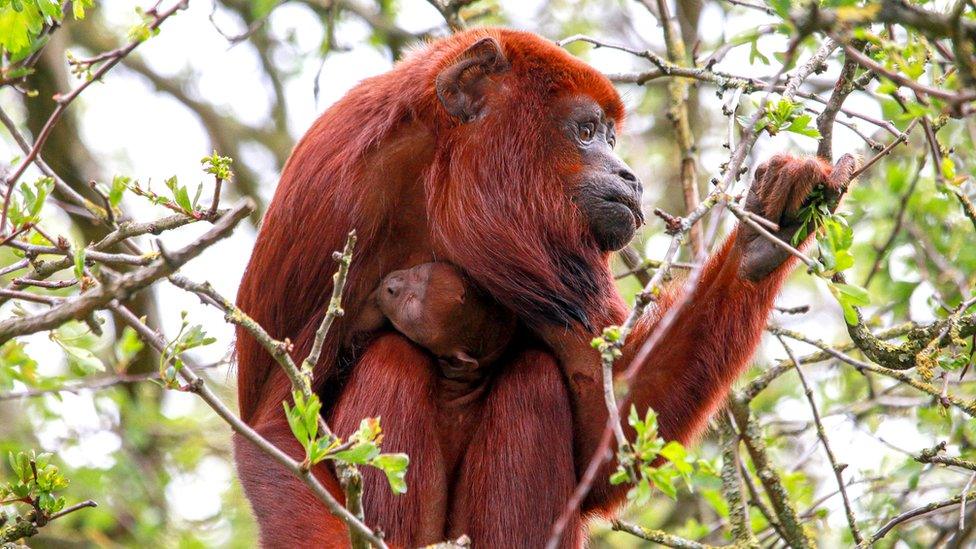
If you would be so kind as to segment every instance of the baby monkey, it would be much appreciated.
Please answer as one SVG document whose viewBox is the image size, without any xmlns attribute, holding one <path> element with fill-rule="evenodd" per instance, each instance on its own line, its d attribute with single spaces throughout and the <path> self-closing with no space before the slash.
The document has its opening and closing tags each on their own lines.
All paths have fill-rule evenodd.
<svg viewBox="0 0 976 549">
<path fill-rule="evenodd" d="M 374 294 L 376 306 L 397 331 L 437 356 L 444 376 L 455 381 L 475 381 L 483 376 L 485 368 L 500 357 L 513 337 L 516 323 L 515 316 L 482 292 L 453 265 L 439 262 L 432 262 L 388 273 Z"/>
</svg>

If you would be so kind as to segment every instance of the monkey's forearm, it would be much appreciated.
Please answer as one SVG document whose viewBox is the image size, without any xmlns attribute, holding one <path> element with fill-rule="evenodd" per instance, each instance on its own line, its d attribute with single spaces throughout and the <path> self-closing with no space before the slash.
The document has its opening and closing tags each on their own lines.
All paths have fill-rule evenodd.
<svg viewBox="0 0 976 549">
<path fill-rule="evenodd" d="M 793 261 L 788 260 L 760 281 L 750 282 L 739 277 L 741 253 L 733 235 L 707 263 L 698 286 L 658 341 L 629 385 L 628 399 L 622 403 L 622 419 L 633 403 L 641 415 L 649 407 L 657 411 L 659 427 L 664 438 L 687 443 L 700 434 L 711 416 L 724 400 L 732 383 L 746 366 L 760 340 L 769 311 L 782 284 L 792 268 Z M 597 352 L 580 345 L 576 347 L 576 356 L 563 358 L 575 410 L 578 469 L 582 472 L 599 446 L 604 434 L 608 414 L 604 400 Z M 618 375 L 629 366 L 671 307 L 681 306 L 681 294 L 664 292 L 657 310 L 640 322 L 628 339 L 616 368 Z M 614 462 L 607 465 L 600 473 L 584 509 L 603 508 L 618 501 L 626 490 L 622 487 L 612 487 L 606 482 Z M 634 433 L 625 425 L 629 437 Z"/>
</svg>

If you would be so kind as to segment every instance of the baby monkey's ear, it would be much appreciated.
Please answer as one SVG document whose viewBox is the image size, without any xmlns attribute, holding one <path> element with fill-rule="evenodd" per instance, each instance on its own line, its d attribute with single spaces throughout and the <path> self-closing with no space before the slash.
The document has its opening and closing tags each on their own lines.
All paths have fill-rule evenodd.
<svg viewBox="0 0 976 549">
<path fill-rule="evenodd" d="M 480 365 L 479 362 L 464 351 L 459 350 L 454 353 L 453 357 L 457 360 L 462 364 L 471 368 L 477 369 Z"/>
</svg>

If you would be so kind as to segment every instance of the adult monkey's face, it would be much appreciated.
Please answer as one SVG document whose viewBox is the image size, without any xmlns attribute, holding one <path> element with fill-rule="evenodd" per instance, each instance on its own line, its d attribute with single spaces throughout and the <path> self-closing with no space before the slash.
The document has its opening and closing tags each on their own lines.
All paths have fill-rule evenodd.
<svg viewBox="0 0 976 549">
<path fill-rule="evenodd" d="M 530 34 L 504 30 L 488 30 L 455 36 L 460 41 L 478 32 L 489 34 L 438 64 L 434 84 L 444 117 L 434 121 L 438 144 L 437 156 L 425 180 L 431 236 L 440 257 L 462 268 L 479 286 L 530 324 L 582 325 L 591 328 L 593 322 L 602 323 L 609 302 L 615 295 L 606 253 L 626 246 L 643 221 L 640 206 L 641 186 L 635 174 L 613 153 L 616 127 L 622 122 L 624 109 L 616 90 L 606 77 L 551 42 Z"/>
<path fill-rule="evenodd" d="M 566 141 L 576 149 L 579 159 L 570 190 L 588 225 L 594 239 L 602 251 L 614 251 L 623 248 L 633 237 L 636 231 L 644 222 L 641 206 L 642 183 L 632 170 L 615 154 L 616 134 L 615 121 L 608 116 L 595 101 L 585 96 L 570 96 L 560 101 L 559 130 Z"/>
<path fill-rule="evenodd" d="M 554 176 L 565 181 L 566 200 L 574 201 L 584 223 L 601 251 L 615 251 L 625 246 L 644 222 L 640 207 L 642 185 L 634 173 L 614 152 L 616 119 L 578 82 L 564 82 L 565 91 L 555 94 L 543 74 L 548 70 L 555 74 L 596 73 L 561 51 L 532 51 L 538 57 L 522 62 L 533 67 L 520 74 L 505 55 L 499 43 L 490 37 L 475 43 L 437 76 L 435 84 L 439 100 L 450 114 L 479 133 L 479 138 L 467 141 L 479 143 L 480 154 L 468 153 L 475 161 L 471 172 L 481 169 L 484 173 L 514 175 L 510 179 L 526 179 L 524 163 L 533 161 L 537 170 L 549 163 L 553 171 L 547 174 L 542 170 L 533 175 L 538 179 Z M 485 168 L 492 156 L 484 146 L 487 135 L 493 141 L 508 141 L 510 149 L 518 151 L 518 155 L 506 154 L 496 158 L 515 158 L 518 169 Z M 607 95 L 602 77 L 588 77 L 597 81 L 602 95 Z M 540 196 L 541 188 L 534 187 L 527 189 L 533 197 Z M 612 108 L 621 110 L 614 91 Z"/>
</svg>

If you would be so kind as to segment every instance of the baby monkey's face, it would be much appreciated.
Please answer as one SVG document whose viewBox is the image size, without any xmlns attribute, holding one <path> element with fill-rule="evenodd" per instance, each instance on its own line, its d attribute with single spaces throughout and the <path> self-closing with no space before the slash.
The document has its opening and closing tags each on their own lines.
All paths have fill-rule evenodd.
<svg viewBox="0 0 976 549">
<path fill-rule="evenodd" d="M 387 275 L 381 283 L 377 293 L 378 307 L 399 332 L 438 355 L 450 356 L 457 338 L 450 331 L 457 325 L 453 321 L 462 310 L 465 298 L 465 284 L 459 272 L 453 266 L 443 263 L 426 263 L 410 269 L 395 271 Z"/>
</svg>

